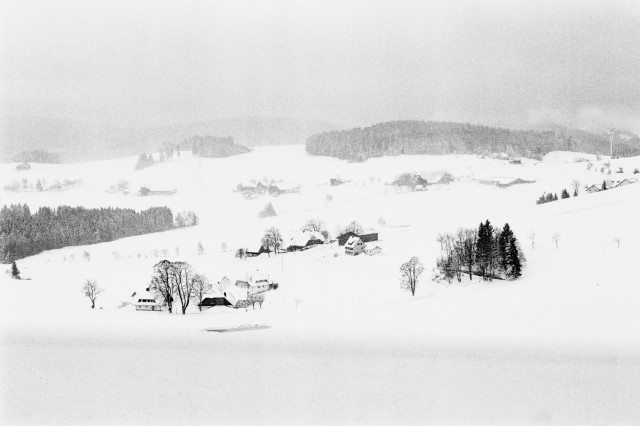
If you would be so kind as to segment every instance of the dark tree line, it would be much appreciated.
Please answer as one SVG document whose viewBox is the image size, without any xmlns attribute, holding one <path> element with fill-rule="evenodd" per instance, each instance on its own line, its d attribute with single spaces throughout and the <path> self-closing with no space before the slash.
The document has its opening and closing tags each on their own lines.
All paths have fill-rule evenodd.
<svg viewBox="0 0 640 426">
<path fill-rule="evenodd" d="M 438 235 L 438 241 L 441 246 L 441 256 L 437 261 L 437 266 L 442 276 L 450 282 L 455 278 L 460 282 L 464 274 L 468 275 L 471 280 L 473 275 L 481 276 L 484 280 L 499 279 L 514 279 L 521 276 L 523 264 L 525 260 L 519 244 L 509 225 L 505 224 L 503 228 L 495 228 L 488 220 L 479 226 L 478 230 L 470 229 L 459 229 L 455 234 L 447 233 Z"/>
<path fill-rule="evenodd" d="M 33 150 L 31 151 L 24 151 L 14 156 L 14 162 L 25 163 L 29 162 L 40 163 L 51 163 L 55 164 L 60 163 L 60 157 L 58 154 L 42 150 Z"/>
<path fill-rule="evenodd" d="M 191 148 L 194 155 L 205 157 L 210 157 L 221 158 L 250 152 L 250 149 L 242 145 L 234 144 L 233 137 L 196 136 L 192 136 L 184 141 L 183 145 Z"/>
<path fill-rule="evenodd" d="M 89 209 L 82 207 L 61 206 L 56 208 L 42 207 L 32 214 L 28 205 L 19 205 L 4 206 L 0 212 L 0 262 L 7 263 L 48 250 L 70 246 L 91 244 L 111 241 L 121 238 L 173 229 L 173 214 L 168 207 L 154 207 L 138 212 L 132 209 L 110 208 Z"/>
<path fill-rule="evenodd" d="M 461 123 L 412 121 L 395 121 L 378 124 L 365 128 L 355 128 L 350 130 L 326 132 L 308 137 L 306 145 L 306 149 L 309 154 L 331 156 L 354 161 L 361 161 L 369 158 L 387 155 L 412 154 L 487 154 L 501 152 L 512 152 L 517 155 L 533 158 L 538 158 L 551 151 L 562 149 L 566 146 L 565 140 L 552 132 L 520 131 Z"/>
<path fill-rule="evenodd" d="M 330 156 L 353 161 L 362 161 L 370 158 L 388 155 L 411 154 L 488 154 L 502 152 L 510 152 L 516 155 L 531 158 L 540 158 L 548 152 L 567 149 L 596 154 L 603 154 L 609 152 L 609 144 L 604 138 L 600 138 L 597 144 L 586 143 L 572 135 L 549 131 L 527 131 L 513 130 L 461 123 L 412 121 L 394 121 L 374 125 L 370 127 L 320 133 L 307 138 L 306 149 L 308 154 Z M 618 155 L 640 155 L 640 147 L 627 146 L 620 142 Z"/>
</svg>

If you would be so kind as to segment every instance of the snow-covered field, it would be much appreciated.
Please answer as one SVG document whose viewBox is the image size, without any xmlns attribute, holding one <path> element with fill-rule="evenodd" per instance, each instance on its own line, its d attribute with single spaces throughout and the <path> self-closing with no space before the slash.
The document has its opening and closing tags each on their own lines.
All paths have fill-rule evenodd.
<svg viewBox="0 0 640 426">
<path fill-rule="evenodd" d="M 640 391 L 640 276 L 634 266 L 640 258 L 640 183 L 595 194 L 585 194 L 583 185 L 632 176 L 640 157 L 610 160 L 613 172 L 622 166 L 625 173 L 601 174 L 603 161 L 580 154 L 594 163 L 591 171 L 571 153 L 551 153 L 541 162 L 527 160 L 521 165 L 470 156 L 408 156 L 379 158 L 356 164 L 330 158 L 306 156 L 303 146 L 258 148 L 250 154 L 224 159 L 201 159 L 187 155 L 135 172 L 135 158 L 64 165 L 34 165 L 30 171 L 16 171 L 13 164 L 0 164 L 0 186 L 19 181 L 82 179 L 82 186 L 59 192 L 0 192 L 0 204 L 27 203 L 33 211 L 40 205 L 120 206 L 139 209 L 164 204 L 176 211 L 193 210 L 202 218 L 199 226 L 93 245 L 48 251 L 18 262 L 23 276 L 32 280 L 15 281 L 0 273 L 2 289 L 2 415 L 6 423 L 54 424 L 255 423 L 281 424 L 346 423 L 634 424 L 640 420 L 637 396 Z M 269 294 L 262 310 L 191 309 L 186 316 L 144 312 L 120 305 L 147 285 L 154 265 L 165 249 L 170 259 L 184 259 L 215 282 L 226 275 L 233 279 L 259 267 L 281 285 Z M 432 281 L 438 251 L 437 233 L 476 226 L 487 218 L 498 226 L 508 222 L 521 242 L 527 261 L 523 278 L 508 282 L 463 281 L 449 285 Z M 302 252 L 240 260 L 234 257 L 235 248 L 256 246 L 266 227 L 278 226 L 286 237 L 310 219 L 323 219 L 330 233 L 354 220 L 379 230 L 381 255 L 349 257 L 334 243 Z M 446 171 L 457 177 L 456 182 L 422 192 L 404 192 L 386 184 L 402 172 L 429 172 L 435 175 Z M 301 185 L 301 193 L 247 200 L 233 190 L 238 183 L 265 178 Z M 415 254 L 426 267 L 415 297 L 399 288 L 399 266 Z M 540 205 L 534 202 L 545 192 L 559 193 L 579 179 L 581 196 Z M 80 289 L 85 278 L 94 278 L 105 290 L 93 311 Z M 269 325 L 268 329 L 219 334 L 203 331 L 208 328 L 251 324 Z M 513 177 L 536 182 L 504 188 L 480 184 L 477 180 L 509 180 Z M 156 189 L 178 189 L 174 196 L 133 196 L 140 186 Z M 121 180 L 129 180 L 132 194 L 108 194 L 104 190 Z M 278 216 L 258 219 L 258 212 L 271 200 Z M 334 175 L 350 182 L 335 188 L 328 183 Z M 204 255 L 196 255 L 199 240 L 205 248 Z M 92 253 L 90 262 L 81 257 L 84 249 Z M 557 249 L 551 238 L 557 232 L 560 238 Z"/>
</svg>

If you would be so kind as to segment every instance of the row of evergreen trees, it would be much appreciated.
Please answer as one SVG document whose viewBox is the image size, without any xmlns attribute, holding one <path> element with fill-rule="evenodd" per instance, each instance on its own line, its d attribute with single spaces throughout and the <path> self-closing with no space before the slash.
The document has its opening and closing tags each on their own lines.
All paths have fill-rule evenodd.
<svg viewBox="0 0 640 426">
<path fill-rule="evenodd" d="M 552 132 L 520 131 L 461 123 L 412 121 L 394 121 L 363 128 L 355 128 L 350 130 L 326 132 L 308 137 L 306 145 L 307 154 L 330 156 L 353 161 L 362 161 L 369 158 L 387 155 L 412 154 L 485 154 L 505 152 L 518 156 L 537 158 L 551 151 L 562 149 L 566 146 L 566 141 Z"/>
<path fill-rule="evenodd" d="M 485 280 L 490 280 L 494 278 L 505 279 L 514 279 L 521 276 L 525 259 L 518 242 L 508 223 L 503 228 L 495 227 L 488 220 L 480 224 L 478 229 L 461 228 L 454 234 L 449 233 L 441 234 L 437 237 L 443 251 L 437 261 L 437 266 L 442 276 L 450 282 L 455 277 L 460 283 L 463 275 L 468 274 L 470 280 L 474 274 L 480 276 Z"/>
<path fill-rule="evenodd" d="M 537 201 L 536 200 L 536 204 L 542 204 L 547 203 L 552 201 L 556 201 L 559 199 L 557 193 L 547 193 L 542 195 L 541 195 Z M 571 196 L 569 192 L 566 188 L 562 190 L 561 195 L 561 199 L 567 199 L 571 197 Z M 578 191 L 576 187 L 574 190 L 573 197 L 577 197 L 578 195 Z"/>
<path fill-rule="evenodd" d="M 0 263 L 7 263 L 48 250 L 70 246 L 91 244 L 112 241 L 120 238 L 168 230 L 174 228 L 173 213 L 168 207 L 154 207 L 138 212 L 132 209 L 110 208 L 89 209 L 82 207 L 61 206 L 56 208 L 41 207 L 33 215 L 28 206 L 19 204 L 3 207 L 0 211 Z"/>
</svg>

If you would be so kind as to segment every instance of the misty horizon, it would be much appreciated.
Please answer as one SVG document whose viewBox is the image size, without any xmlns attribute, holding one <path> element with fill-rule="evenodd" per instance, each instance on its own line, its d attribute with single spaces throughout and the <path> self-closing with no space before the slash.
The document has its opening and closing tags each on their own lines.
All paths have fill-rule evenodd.
<svg viewBox="0 0 640 426">
<path fill-rule="evenodd" d="M 340 128 L 364 127 L 380 122 L 406 119 L 461 122 L 519 129 L 540 122 L 551 122 L 594 131 L 610 126 L 640 132 L 640 6 L 629 1 L 514 4 L 503 2 L 439 2 L 367 3 L 255 2 L 218 3 L 211 5 L 201 2 L 136 3 L 70 2 L 3 3 L 0 60 L 1 111 L 3 115 L 48 118 L 137 129 L 242 117 L 278 117 L 330 123 Z"/>
</svg>

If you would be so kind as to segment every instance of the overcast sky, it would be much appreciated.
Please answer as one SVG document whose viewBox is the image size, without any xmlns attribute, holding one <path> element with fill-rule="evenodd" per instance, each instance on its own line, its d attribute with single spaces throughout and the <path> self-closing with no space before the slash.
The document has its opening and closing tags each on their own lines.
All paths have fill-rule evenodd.
<svg viewBox="0 0 640 426">
<path fill-rule="evenodd" d="M 347 126 L 404 118 L 447 120 L 515 126 L 546 119 L 577 125 L 620 125 L 640 131 L 640 1 L 512 2 L 478 1 L 468 2 L 230 1 L 226 2 L 168 1 L 81 1 L 3 1 L 0 13 L 0 103 L 4 114 L 41 116 L 133 126 L 145 126 L 240 116 L 285 116 L 328 121 Z"/>
</svg>

